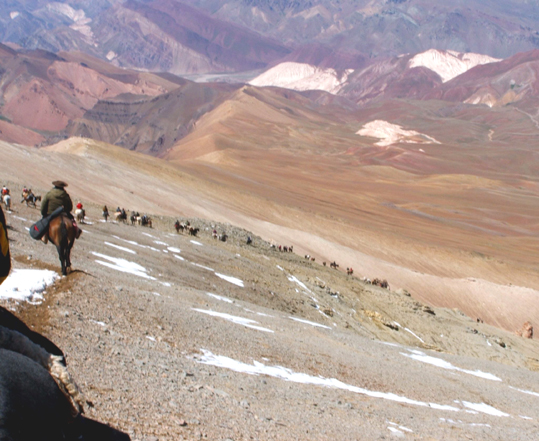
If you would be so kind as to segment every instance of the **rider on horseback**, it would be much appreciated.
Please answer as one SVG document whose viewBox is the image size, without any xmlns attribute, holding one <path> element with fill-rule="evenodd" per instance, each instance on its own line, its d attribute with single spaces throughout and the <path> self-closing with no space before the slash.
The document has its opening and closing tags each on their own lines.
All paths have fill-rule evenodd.
<svg viewBox="0 0 539 441">
<path fill-rule="evenodd" d="M 73 204 L 69 195 L 65 190 L 65 188 L 68 184 L 60 180 L 56 180 L 51 183 L 55 186 L 44 197 L 41 203 L 41 213 L 43 217 L 50 216 L 58 207 L 63 206 L 64 211 L 73 222 L 73 225 L 77 231 L 76 238 L 79 238 L 82 232 L 77 226 L 71 212 L 73 208 Z M 42 239 L 46 245 L 48 242 L 48 236 L 46 233 Z"/>
</svg>

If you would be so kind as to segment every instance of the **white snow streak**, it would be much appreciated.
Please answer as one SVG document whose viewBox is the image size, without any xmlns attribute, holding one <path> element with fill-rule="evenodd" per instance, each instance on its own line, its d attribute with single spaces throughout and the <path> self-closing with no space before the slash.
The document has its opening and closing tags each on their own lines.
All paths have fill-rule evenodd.
<svg viewBox="0 0 539 441">
<path fill-rule="evenodd" d="M 539 397 L 539 393 L 534 392 L 520 389 L 510 386 L 509 387 L 509 388 L 520 392 L 523 393 Z"/>
<path fill-rule="evenodd" d="M 232 303 L 234 302 L 230 299 L 226 297 L 217 295 L 212 293 L 207 292 L 206 294 L 218 300 L 223 301 L 228 303 Z"/>
<path fill-rule="evenodd" d="M 140 265 L 134 262 L 119 258 L 116 258 L 95 252 L 91 253 L 96 256 L 110 261 L 111 262 L 106 262 L 98 260 L 95 261 L 100 264 L 116 270 L 122 272 L 130 273 L 137 276 L 152 280 L 156 280 L 156 278 L 148 275 L 146 269 Z"/>
<path fill-rule="evenodd" d="M 209 351 L 202 349 L 203 355 L 197 360 L 201 363 L 216 366 L 251 375 L 266 375 L 292 382 L 304 384 L 308 384 L 345 390 L 375 398 L 379 398 L 401 403 L 430 408 L 449 411 L 458 412 L 460 409 L 454 406 L 429 403 L 411 399 L 391 393 L 372 391 L 362 388 L 350 385 L 333 378 L 326 378 L 319 376 L 313 376 L 302 373 L 297 373 L 287 368 L 279 366 L 268 366 L 256 361 L 251 365 L 223 356 L 214 355 Z"/>
<path fill-rule="evenodd" d="M 452 370 L 468 374 L 489 380 L 496 381 L 503 381 L 497 377 L 492 374 L 483 372 L 478 370 L 474 371 L 460 368 L 453 365 L 445 360 L 427 355 L 419 351 L 413 350 L 409 350 L 413 354 L 409 354 L 402 352 L 400 354 L 409 358 L 445 369 Z"/>
<path fill-rule="evenodd" d="M 289 316 L 289 318 L 295 321 L 311 325 L 312 326 L 324 328 L 329 329 L 331 329 L 331 327 L 327 326 L 314 322 L 309 321 L 304 319 L 297 318 L 295 317 Z"/>
<path fill-rule="evenodd" d="M 259 323 L 253 320 L 241 317 L 231 315 L 224 313 L 215 312 L 215 311 L 193 308 L 193 310 L 206 314 L 213 316 L 222 318 L 230 321 L 234 323 L 242 325 L 246 327 L 265 332 L 274 333 L 274 331 L 269 329 L 254 325 L 254 324 Z"/>
<path fill-rule="evenodd" d="M 204 266 L 200 264 L 194 263 L 196 262 L 191 262 L 191 264 L 200 268 L 210 271 L 214 272 L 215 270 L 209 267 Z"/>
<path fill-rule="evenodd" d="M 128 248 L 123 247 L 112 243 L 107 242 L 103 242 L 107 245 L 111 247 L 113 247 L 132 254 L 137 254 L 136 252 Z"/>
<path fill-rule="evenodd" d="M 473 403 L 465 401 L 462 401 L 462 403 L 465 407 L 476 411 L 495 416 L 506 417 L 510 416 L 510 415 L 484 403 Z"/>
<path fill-rule="evenodd" d="M 244 287 L 244 282 L 240 279 L 234 277 L 228 276 L 215 272 L 215 274 L 216 276 L 229 282 L 240 287 Z"/>
</svg>

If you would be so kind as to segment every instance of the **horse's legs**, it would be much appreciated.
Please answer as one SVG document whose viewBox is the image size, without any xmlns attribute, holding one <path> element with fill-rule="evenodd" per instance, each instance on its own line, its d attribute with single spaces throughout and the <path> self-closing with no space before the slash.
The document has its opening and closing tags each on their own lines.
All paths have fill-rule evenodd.
<svg viewBox="0 0 539 441">
<path fill-rule="evenodd" d="M 59 258 L 61 265 L 61 269 L 62 275 L 66 276 L 67 274 L 67 270 L 65 256 L 65 251 L 62 246 L 62 243 L 58 244 L 60 245 L 56 245 L 57 250 Z"/>
<path fill-rule="evenodd" d="M 75 241 L 75 239 L 71 240 L 73 241 L 70 241 L 67 247 L 65 254 L 66 268 L 66 272 L 68 268 L 71 268 L 70 253 Z"/>
</svg>

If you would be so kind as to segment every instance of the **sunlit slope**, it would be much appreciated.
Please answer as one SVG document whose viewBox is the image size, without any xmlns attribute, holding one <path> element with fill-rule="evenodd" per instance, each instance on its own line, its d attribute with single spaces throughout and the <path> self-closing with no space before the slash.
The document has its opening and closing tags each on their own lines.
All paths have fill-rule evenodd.
<svg viewBox="0 0 539 441">
<path fill-rule="evenodd" d="M 343 269 L 352 265 L 357 276 L 382 277 L 389 280 L 392 289 L 405 288 L 417 298 L 435 304 L 459 308 L 471 316 L 480 316 L 489 323 L 511 330 L 519 326 L 526 320 L 539 321 L 537 298 L 539 285 L 536 255 L 538 230 L 537 188 L 532 185 L 515 187 L 502 181 L 467 175 L 417 175 L 388 166 L 367 166 L 348 161 L 346 155 L 316 155 L 314 150 L 258 149 L 220 149 L 196 159 L 168 162 L 110 145 L 80 138 L 72 138 L 54 146 L 39 150 L 2 143 L 3 159 L 0 171 L 7 182 L 17 182 L 22 178 L 37 191 L 46 191 L 54 180 L 60 178 L 70 183 L 68 189 L 73 198 L 108 205 L 111 210 L 118 206 L 154 215 L 197 216 L 241 226 L 277 244 L 293 244 L 296 253 L 316 256 L 317 261 L 337 261 Z"/>
<path fill-rule="evenodd" d="M 478 274 L 493 283 L 507 286 L 517 278 L 522 286 L 539 286 L 538 269 L 534 251 L 539 244 L 537 163 L 531 146 L 522 140 L 535 138 L 533 125 L 525 115 L 511 109 L 491 113 L 460 105 L 452 107 L 440 102 L 410 103 L 399 101 L 380 106 L 374 112 L 360 111 L 347 114 L 329 109 L 310 107 L 295 108 L 290 97 L 300 100 L 301 96 L 264 89 L 252 91 L 247 88 L 200 119 L 194 131 L 169 151 L 168 159 L 242 196 L 225 200 L 235 209 L 292 229 L 299 229 L 412 271 L 396 278 L 420 290 L 426 300 L 451 303 L 462 293 L 474 293 L 456 283 L 451 289 L 452 280 L 464 280 L 464 286 L 473 283 L 467 279 Z M 434 138 L 441 143 L 426 144 L 400 143 L 382 147 L 375 145 L 378 139 L 356 135 L 355 131 L 372 118 L 384 118 Z M 377 265 L 357 257 L 354 263 L 368 274 L 377 271 Z M 339 259 L 336 249 L 327 245 L 317 251 L 322 258 Z M 442 289 L 428 277 L 413 281 L 417 274 L 445 277 Z M 465 309 L 470 302 L 469 295 L 462 295 L 454 305 Z M 512 145 L 510 139 L 518 139 L 517 145 Z"/>
</svg>

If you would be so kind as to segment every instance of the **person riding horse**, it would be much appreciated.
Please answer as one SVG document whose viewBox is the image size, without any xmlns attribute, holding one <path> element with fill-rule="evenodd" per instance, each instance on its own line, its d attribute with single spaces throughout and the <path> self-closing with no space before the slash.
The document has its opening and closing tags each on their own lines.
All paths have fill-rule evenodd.
<svg viewBox="0 0 539 441">
<path fill-rule="evenodd" d="M 69 195 L 65 190 L 65 188 L 68 184 L 60 180 L 52 181 L 54 187 L 45 195 L 41 203 L 41 213 L 43 217 L 49 216 L 51 214 L 58 208 L 62 206 L 64 211 L 73 222 L 73 224 L 77 231 L 76 238 L 79 238 L 82 231 L 77 227 L 72 214 L 73 204 Z M 42 239 L 46 245 L 48 242 L 48 236 L 46 233 Z"/>
<path fill-rule="evenodd" d="M 75 214 L 76 216 L 77 222 L 84 223 L 85 214 L 85 210 L 83 207 L 83 206 L 82 202 L 79 201 L 76 206 Z"/>
</svg>

